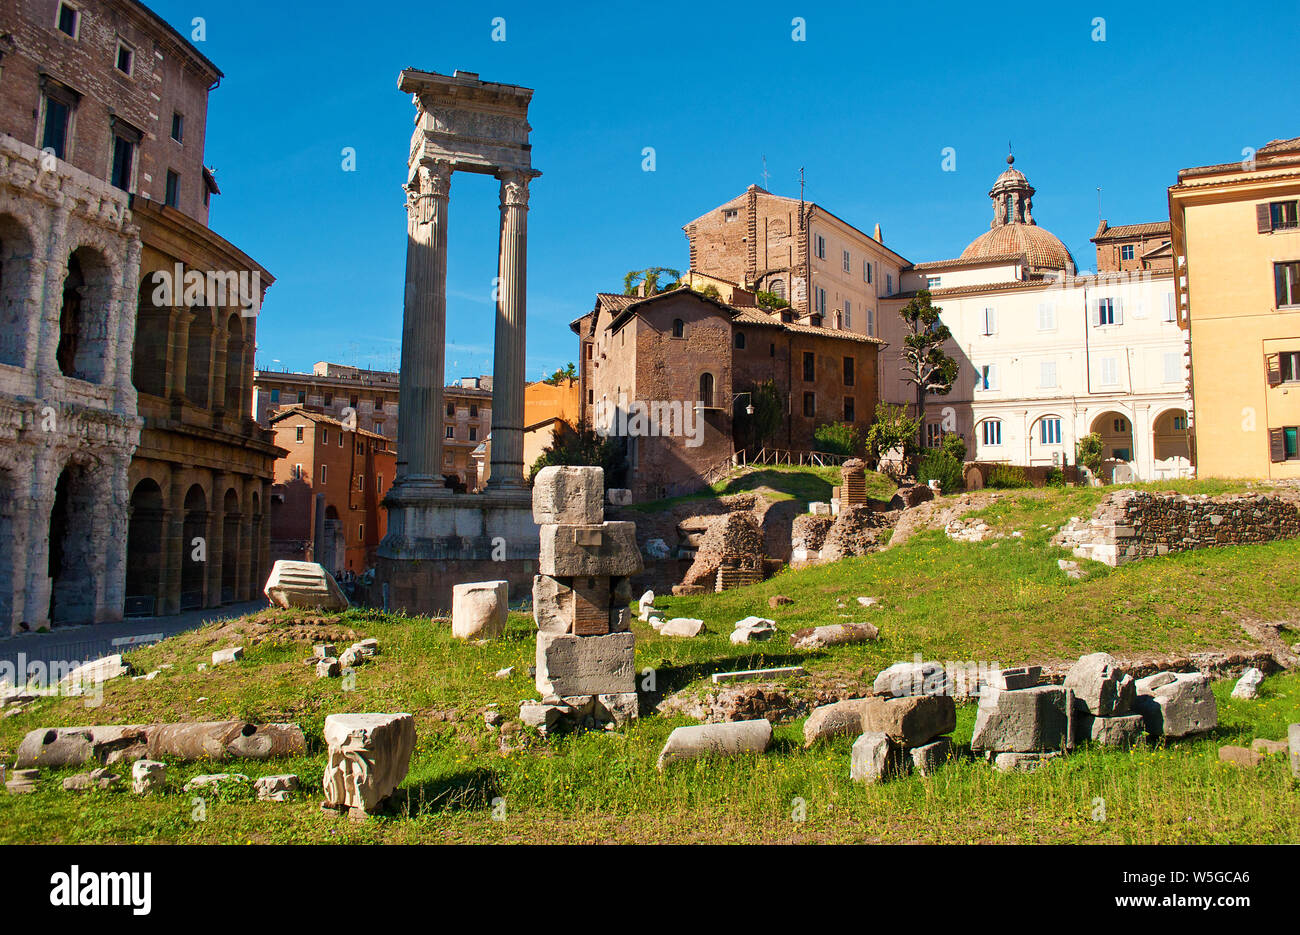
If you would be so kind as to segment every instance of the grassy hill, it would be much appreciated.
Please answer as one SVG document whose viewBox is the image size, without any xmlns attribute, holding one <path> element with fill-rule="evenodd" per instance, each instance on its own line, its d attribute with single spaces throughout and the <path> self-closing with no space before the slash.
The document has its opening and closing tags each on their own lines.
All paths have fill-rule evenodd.
<svg viewBox="0 0 1300 935">
<path fill-rule="evenodd" d="M 0 841 L 231 842 L 671 841 L 1174 842 L 1300 842 L 1299 792 L 1281 756 L 1250 772 L 1218 763 L 1218 745 L 1284 738 L 1287 723 L 1300 721 L 1300 674 L 1268 677 L 1258 701 L 1232 701 L 1229 681 L 1216 685 L 1221 726 L 1210 738 L 1128 751 L 1084 749 L 1036 774 L 1001 775 L 981 762 L 951 762 L 936 774 L 866 787 L 848 781 L 850 737 L 804 751 L 799 721 L 778 725 L 772 750 L 762 757 L 687 762 L 658 774 L 654 760 L 670 729 L 692 721 L 655 715 L 623 730 L 541 740 L 517 729 L 490 730 L 481 713 L 491 703 L 512 718 L 521 699 L 536 697 L 527 670 L 532 661 L 533 628 L 527 615 L 513 614 L 505 639 L 476 646 L 451 639 L 449 622 L 353 610 L 333 618 L 275 612 L 211 626 L 133 653 L 130 661 L 143 672 L 171 663 L 151 681 L 107 683 L 102 706 L 88 710 L 75 698 L 45 700 L 0 724 L 0 759 L 8 762 L 25 731 L 43 726 L 231 718 L 298 721 L 309 737 L 309 755 L 289 760 L 172 765 L 166 795 L 139 799 L 126 789 L 82 794 L 61 791 L 59 779 L 79 770 L 46 771 L 40 792 L 0 798 Z M 1005 537 L 974 544 L 953 542 L 938 531 L 923 532 L 884 553 L 779 575 L 758 585 L 717 595 L 659 599 L 668 614 L 702 617 L 710 633 L 692 640 L 668 639 L 637 623 L 637 667 L 654 669 L 660 691 L 703 691 L 711 671 L 797 663 L 811 672 L 807 683 L 862 688 L 885 666 L 919 652 L 929 659 L 1015 663 L 1066 659 L 1097 650 L 1136 655 L 1252 646 L 1238 618 L 1276 619 L 1300 597 L 1300 541 L 1211 549 L 1109 569 L 1093 565 L 1081 581 L 1064 577 L 1048 539 L 1065 519 L 1089 512 L 1103 490 L 1010 491 L 979 514 Z M 394 813 L 356 824 L 319 810 L 324 717 L 341 711 L 408 711 L 416 715 L 419 743 Z M 189 776 L 219 770 L 261 775 L 296 771 L 305 790 L 283 804 L 255 802 L 251 790 L 235 789 L 208 798 L 203 822 L 180 787 Z M 303 661 L 317 639 L 378 637 L 383 654 L 360 669 L 352 691 L 339 679 L 319 680 Z M 882 629 L 879 642 L 817 651 L 792 650 L 788 635 L 795 628 L 845 619 L 870 620 Z M 751 613 L 775 618 L 781 631 L 770 642 L 738 647 L 727 642 L 732 622 Z M 214 649 L 243 643 L 247 657 L 237 664 L 197 671 Z M 960 707 L 955 742 L 969 741 L 975 708 Z M 789 595 L 796 603 L 770 611 L 768 596 Z M 859 608 L 859 595 L 879 598 L 879 607 Z M 510 665 L 513 676 L 497 680 L 492 673 Z M 801 800 L 806 820 L 792 820 Z"/>
</svg>

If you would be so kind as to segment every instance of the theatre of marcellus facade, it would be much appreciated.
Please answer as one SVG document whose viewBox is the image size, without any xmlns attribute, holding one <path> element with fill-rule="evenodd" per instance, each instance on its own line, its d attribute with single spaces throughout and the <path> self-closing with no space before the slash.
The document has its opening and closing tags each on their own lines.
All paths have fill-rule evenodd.
<svg viewBox="0 0 1300 935">
<path fill-rule="evenodd" d="M 256 315 L 271 278 L 256 262 L 207 228 L 210 200 L 219 188 L 203 162 L 207 96 L 223 75 L 193 44 L 136 0 L 19 0 L 0 5 L 0 627 L 13 631 L 210 607 L 257 595 L 269 567 L 268 496 L 278 449 L 250 413 Z"/>
</svg>

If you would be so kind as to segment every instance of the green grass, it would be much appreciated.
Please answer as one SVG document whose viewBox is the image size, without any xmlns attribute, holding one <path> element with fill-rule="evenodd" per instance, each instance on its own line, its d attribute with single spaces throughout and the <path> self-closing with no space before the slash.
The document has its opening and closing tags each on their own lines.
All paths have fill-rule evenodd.
<svg viewBox="0 0 1300 935">
<path fill-rule="evenodd" d="M 832 488 L 841 484 L 841 470 L 837 467 L 795 466 L 768 467 L 750 466 L 737 469 L 724 479 L 715 483 L 707 491 L 632 505 L 627 509 L 649 513 L 660 512 L 682 503 L 747 492 L 758 492 L 771 501 L 796 500 L 805 503 L 816 501 L 828 502 L 832 496 Z M 868 471 L 865 473 L 867 496 L 885 499 L 892 497 L 897 485 L 884 474 Z"/>
<path fill-rule="evenodd" d="M 981 762 L 954 761 L 929 778 L 912 776 L 874 787 L 848 781 L 850 737 L 803 751 L 800 722 L 780 724 L 768 755 L 678 763 L 661 775 L 653 764 L 665 737 L 685 718 L 653 716 L 618 731 L 530 741 L 526 749 L 503 753 L 480 713 L 491 702 L 512 717 L 520 700 L 536 696 L 527 672 L 534 650 L 531 620 L 513 613 L 504 639 L 478 646 L 453 639 L 447 622 L 355 611 L 292 628 L 292 614 L 267 615 L 280 624 L 240 633 L 220 623 L 135 652 L 130 661 L 143 671 L 171 662 L 152 682 L 108 682 L 101 707 L 87 710 L 78 698 L 50 699 L 0 723 L 0 759 L 8 762 L 25 731 L 45 726 L 230 718 L 297 721 L 309 737 L 309 755 L 282 761 L 172 764 L 166 795 L 139 799 L 125 789 L 80 794 L 61 791 L 60 779 L 79 770 L 45 771 L 37 794 L 0 797 L 0 842 L 532 842 L 667 841 L 1188 843 L 1193 842 L 1300 842 L 1299 791 L 1281 756 L 1252 771 L 1219 764 L 1218 745 L 1286 737 L 1286 724 L 1300 720 L 1300 674 L 1266 678 L 1259 701 L 1230 700 L 1231 682 L 1217 684 L 1221 726 L 1208 738 L 1130 751 L 1085 749 L 1034 774 L 998 775 Z M 1199 551 L 1110 569 L 1094 566 L 1083 580 L 1066 580 L 1047 541 L 1061 521 L 1088 512 L 1104 490 L 1013 491 L 982 513 L 997 530 L 1024 534 L 970 545 L 928 531 L 885 553 L 780 575 L 759 585 L 718 595 L 660 599 L 668 614 L 702 616 L 711 632 L 693 640 L 674 640 L 637 624 L 637 669 L 654 668 L 660 690 L 704 690 L 711 671 L 799 662 L 811 673 L 805 684 L 863 688 L 880 668 L 918 652 L 940 660 L 1016 663 L 1066 658 L 1101 649 L 1120 654 L 1249 646 L 1237 616 L 1276 617 L 1300 598 L 1300 543 L 1288 542 Z M 418 744 L 393 814 L 354 823 L 319 810 L 324 717 L 341 711 L 409 711 L 417 717 Z M 219 771 L 299 774 L 305 790 L 282 804 L 256 802 L 249 787 L 206 796 L 202 822 L 181 786 L 190 775 Z M 320 635 L 379 638 L 383 654 L 358 670 L 354 692 L 337 679 L 318 680 L 302 660 Z M 799 626 L 839 621 L 841 612 L 879 625 L 881 641 L 820 651 L 792 651 L 788 634 Z M 774 617 L 781 630 L 770 643 L 735 648 L 727 640 L 731 622 L 750 613 Z M 212 650 L 239 641 L 247 647 L 244 661 L 199 673 Z M 975 709 L 960 707 L 955 742 L 969 741 Z M 797 603 L 772 611 L 766 597 L 779 592 Z M 858 608 L 858 594 L 881 598 L 879 608 Z M 797 798 L 803 800 L 807 820 L 792 821 Z M 513 664 L 514 676 L 500 681 L 491 674 Z M 1093 820 L 1102 798 L 1107 820 Z"/>
</svg>

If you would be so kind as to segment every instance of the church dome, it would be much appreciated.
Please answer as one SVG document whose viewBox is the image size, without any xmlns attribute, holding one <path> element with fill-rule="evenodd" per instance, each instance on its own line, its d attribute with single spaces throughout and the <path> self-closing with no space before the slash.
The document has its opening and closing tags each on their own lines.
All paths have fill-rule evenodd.
<svg viewBox="0 0 1300 935">
<path fill-rule="evenodd" d="M 1024 174 L 1013 167 L 1014 156 L 1007 155 L 1008 168 L 998 177 L 989 193 L 994 214 L 990 230 L 973 240 L 961 254 L 961 259 L 968 260 L 1026 254 L 1031 272 L 1063 271 L 1073 274 L 1076 268 L 1070 252 L 1056 236 L 1038 226 L 1032 215 L 1032 201 L 1035 191 Z"/>
</svg>

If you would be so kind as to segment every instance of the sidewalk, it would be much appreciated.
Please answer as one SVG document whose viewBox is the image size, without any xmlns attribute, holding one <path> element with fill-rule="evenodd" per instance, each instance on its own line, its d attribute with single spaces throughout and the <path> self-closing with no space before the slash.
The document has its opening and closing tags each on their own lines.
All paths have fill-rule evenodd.
<svg viewBox="0 0 1300 935">
<path fill-rule="evenodd" d="M 269 606 L 265 598 L 226 606 L 185 612 L 177 615 L 130 619 L 117 622 L 54 627 L 48 634 L 35 632 L 0 638 L 0 661 L 8 661 L 17 669 L 20 653 L 26 662 L 83 661 L 129 650 L 130 644 L 114 645 L 113 640 L 150 637 L 147 642 L 195 629 L 208 622 L 232 618 L 255 612 Z"/>
</svg>

